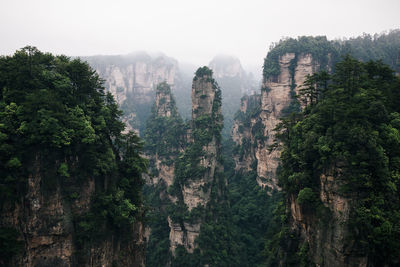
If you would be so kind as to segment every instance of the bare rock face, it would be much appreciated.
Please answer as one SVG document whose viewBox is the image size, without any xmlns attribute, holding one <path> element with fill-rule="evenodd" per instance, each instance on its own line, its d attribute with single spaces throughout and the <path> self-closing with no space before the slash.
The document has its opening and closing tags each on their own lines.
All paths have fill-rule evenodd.
<svg viewBox="0 0 400 267">
<path fill-rule="evenodd" d="M 265 136 L 269 136 L 265 147 L 271 146 L 275 140 L 275 134 L 274 130 L 284 115 L 285 111 L 294 99 L 291 96 L 291 92 L 297 93 L 299 89 L 305 81 L 307 75 L 312 75 L 316 68 L 316 64 L 312 60 L 311 54 L 303 54 L 297 55 L 294 53 L 287 53 L 279 58 L 280 76 L 270 78 L 264 81 L 264 87 L 266 89 L 262 91 L 261 107 L 262 111 L 260 115 L 262 122 L 265 127 Z M 258 161 L 257 172 L 259 177 L 266 178 L 265 185 L 271 188 L 277 188 L 277 183 L 276 170 L 279 164 L 280 150 L 276 149 L 268 153 L 266 149 L 262 149 L 257 154 Z M 294 74 L 290 67 L 294 60 L 295 67 Z"/>
<path fill-rule="evenodd" d="M 317 63 L 313 61 L 311 54 L 303 54 L 287 53 L 279 58 L 280 75 L 274 77 L 264 78 L 263 88 L 260 96 L 252 96 L 243 98 L 241 108 L 242 118 L 236 118 L 231 134 L 234 141 L 241 151 L 235 158 L 236 165 L 235 170 L 240 170 L 249 171 L 253 169 L 252 163 L 256 161 L 255 169 L 257 172 L 257 183 L 262 187 L 267 187 L 274 190 L 279 190 L 276 174 L 276 170 L 279 164 L 280 152 L 279 148 L 268 152 L 268 149 L 275 141 L 275 134 L 274 130 L 280 121 L 280 119 L 286 115 L 287 110 L 294 100 L 292 95 L 296 94 L 308 75 L 313 74 L 319 67 Z M 248 107 L 250 102 L 253 103 L 250 110 Z"/>
<path fill-rule="evenodd" d="M 319 197 L 324 206 L 330 214 L 329 220 L 322 222 L 317 218 L 301 206 L 296 200 L 297 196 L 290 196 L 289 204 L 292 221 L 292 229 L 296 230 L 301 238 L 309 244 L 310 254 L 314 263 L 318 266 L 368 266 L 368 259 L 364 253 L 355 251 L 351 237 L 349 237 L 349 219 L 352 206 L 352 201 L 357 198 L 355 195 L 346 195 L 340 194 L 340 188 L 343 182 L 341 179 L 340 166 L 334 166 L 320 176 L 320 193 Z M 311 213 L 315 214 L 315 210 Z"/>
<path fill-rule="evenodd" d="M 287 201 L 287 207 L 290 212 L 292 230 L 297 233 L 300 239 L 308 243 L 312 262 L 317 266 L 367 266 L 367 257 L 356 255 L 363 255 L 355 250 L 353 245 L 350 241 L 348 227 L 350 213 L 354 196 L 340 194 L 341 179 L 340 166 L 334 166 L 320 176 L 320 192 L 319 197 L 330 216 L 328 220 L 323 222 L 315 216 L 316 212 L 308 210 L 297 202 L 297 195 L 290 195 Z M 275 143 L 275 129 L 282 118 L 288 115 L 288 109 L 295 106 L 299 111 L 304 107 L 291 96 L 298 94 L 299 90 L 306 80 L 307 75 L 311 75 L 320 69 L 320 63 L 314 60 L 311 54 L 303 53 L 286 53 L 279 57 L 280 75 L 264 79 L 260 106 L 261 110 L 258 116 L 264 127 L 265 142 L 257 146 L 255 150 L 255 156 L 257 160 L 257 169 L 258 183 L 262 186 L 266 186 L 272 189 L 278 189 L 276 172 L 279 162 L 281 152 L 279 148 L 269 152 L 268 148 Z M 325 66 L 329 71 L 329 66 Z"/>
<path fill-rule="evenodd" d="M 212 112 L 213 104 L 215 97 L 215 89 L 213 89 L 213 85 L 211 81 L 207 81 L 207 76 L 205 76 L 193 81 L 192 92 L 192 120 L 195 120 L 200 117 L 205 115 L 210 116 Z"/>
<path fill-rule="evenodd" d="M 106 266 L 117 264 L 128 266 L 144 266 L 144 256 L 145 244 L 143 238 L 142 222 L 136 222 L 133 227 L 134 228 L 128 242 L 123 242 L 115 236 L 109 235 L 106 239 L 91 245 L 86 254 L 82 254 L 77 245 L 74 221 L 74 216 L 82 215 L 88 212 L 91 205 L 91 201 L 95 191 L 96 184 L 95 180 L 89 180 L 81 184 L 78 193 L 78 197 L 73 202 L 67 201 L 60 184 L 56 184 L 54 189 L 50 190 L 43 188 L 41 173 L 42 167 L 37 157 L 33 170 L 28 176 L 28 181 L 26 193 L 21 199 L 10 205 L 6 203 L 2 208 L 3 215 L 0 219 L 0 225 L 17 229 L 23 234 L 22 238 L 24 243 L 23 252 L 11 262 L 11 266 Z"/>
<path fill-rule="evenodd" d="M 281 118 L 285 116 L 288 108 L 295 101 L 292 96 L 296 93 L 305 81 L 307 75 L 313 74 L 319 67 L 318 63 L 313 61 L 311 54 L 303 54 L 287 53 L 279 58 L 280 75 L 274 77 L 264 78 L 263 87 L 260 98 L 259 106 L 250 110 L 247 108 L 250 98 L 243 99 L 242 104 L 241 111 L 247 118 L 243 121 L 236 119 L 232 131 L 232 136 L 235 143 L 243 150 L 240 157 L 235 159 L 236 165 L 236 170 L 243 170 L 248 171 L 252 169 L 249 165 L 256 160 L 257 182 L 262 187 L 267 187 L 274 190 L 279 190 L 276 174 L 276 171 L 279 164 L 280 152 L 279 148 L 268 152 L 268 149 L 275 141 L 275 129 Z M 243 140 L 248 143 L 247 148 L 243 146 Z M 262 136 L 265 138 L 256 138 L 256 136 Z"/>
</svg>

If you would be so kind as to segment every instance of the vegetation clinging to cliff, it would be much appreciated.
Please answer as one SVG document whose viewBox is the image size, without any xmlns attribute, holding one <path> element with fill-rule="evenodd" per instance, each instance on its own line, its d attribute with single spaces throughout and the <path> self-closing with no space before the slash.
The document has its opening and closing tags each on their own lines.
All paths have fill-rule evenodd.
<svg viewBox="0 0 400 267">
<path fill-rule="evenodd" d="M 25 196 L 28 176 L 37 175 L 41 181 L 40 187 L 45 197 L 60 188 L 62 196 L 71 203 L 80 198 L 81 186 L 93 179 L 100 181 L 95 193 L 90 211 L 82 216 L 73 214 L 71 219 L 76 225 L 76 242 L 84 247 L 86 242 L 94 237 L 93 233 L 106 233 L 105 229 L 115 232 L 131 229 L 133 222 L 142 216 L 142 206 L 141 189 L 143 182 L 141 175 L 146 169 L 146 161 L 140 156 L 141 142 L 134 133 L 122 134 L 125 125 L 118 118 L 122 115 L 111 94 L 105 94 L 101 79 L 87 64 L 77 59 L 72 60 L 64 56 L 56 56 L 41 52 L 33 47 L 25 47 L 13 55 L 0 58 L 0 197 L 1 203 L 17 201 Z"/>
<path fill-rule="evenodd" d="M 333 42 L 328 41 L 325 36 L 309 37 L 311 36 L 302 36 L 297 39 L 289 38 L 280 40 L 278 43 L 272 45 L 264 61 L 263 72 L 263 76 L 265 80 L 271 77 L 278 76 L 280 73 L 279 57 L 280 57 L 287 53 L 295 53 L 296 55 L 302 53 L 307 54 L 307 53 L 311 54 L 316 61 L 320 63 L 321 67 L 325 67 L 329 62 L 329 56 L 333 57 L 337 54 L 337 50 L 335 47 Z"/>
<path fill-rule="evenodd" d="M 400 82 L 391 69 L 380 62 L 362 63 L 347 56 L 343 61 L 336 65 L 336 72 L 330 78 L 328 85 L 317 102 L 310 105 L 301 113 L 284 119 L 277 129 L 279 139 L 283 142 L 282 167 L 279 176 L 280 184 L 289 197 L 294 195 L 304 212 L 321 220 L 327 215 L 319 198 L 320 186 L 320 176 L 333 170 L 334 178 L 341 181 L 342 185 L 339 194 L 350 199 L 352 206 L 348 223 L 350 228 L 349 238 L 355 241 L 355 248 L 366 255 L 373 265 L 386 263 L 390 265 L 398 263 L 400 238 L 400 204 L 399 181 L 400 165 L 400 123 L 399 107 L 400 99 Z M 269 251 L 273 250 L 274 246 L 270 244 Z M 322 76 L 314 75 L 314 80 Z"/>
<path fill-rule="evenodd" d="M 369 60 L 381 60 L 392 68 L 397 72 L 400 72 L 400 30 L 394 30 L 387 33 L 373 35 L 365 34 L 363 36 L 346 40 L 338 40 L 328 41 L 325 36 L 319 36 L 315 37 L 307 36 L 303 36 L 296 38 L 286 38 L 281 40 L 277 43 L 271 45 L 270 50 L 264 60 L 263 71 L 263 76 L 265 80 L 280 75 L 279 57 L 287 53 L 294 53 L 297 55 L 301 53 L 306 54 L 311 54 L 315 62 L 319 64 L 321 69 L 325 69 L 328 67 L 333 67 L 340 59 L 340 55 L 350 54 L 356 58 L 365 62 Z"/>
<path fill-rule="evenodd" d="M 156 104 L 153 105 L 151 114 L 147 121 L 145 133 L 145 142 L 146 140 L 145 149 L 146 153 L 153 155 L 157 155 L 165 160 L 169 160 L 171 156 L 175 156 L 184 145 L 185 126 L 182 119 L 178 113 L 176 106 L 175 100 L 171 92 L 170 86 L 165 82 L 164 82 L 157 85 L 156 93 L 161 96 L 159 105 L 163 105 L 166 104 L 170 114 L 158 114 Z M 167 94 L 169 97 L 169 103 L 165 103 Z M 174 162 L 170 161 L 167 163 L 171 164 Z"/>
</svg>

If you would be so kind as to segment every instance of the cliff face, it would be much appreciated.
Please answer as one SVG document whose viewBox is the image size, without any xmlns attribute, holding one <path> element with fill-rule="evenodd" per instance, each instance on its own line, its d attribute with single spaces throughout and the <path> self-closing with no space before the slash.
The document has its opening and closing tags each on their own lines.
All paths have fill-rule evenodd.
<svg viewBox="0 0 400 267">
<path fill-rule="evenodd" d="M 364 89 L 370 78 L 380 76 L 378 68 L 372 70 L 364 64 L 347 55 L 342 62 L 332 65 L 339 58 L 334 47 L 324 40 L 317 46 L 308 46 L 318 38 L 305 38 L 283 41 L 268 54 L 264 66 L 264 79 L 260 109 L 259 117 L 265 127 L 263 136 L 267 137 L 264 148 L 282 142 L 280 148 L 264 154 L 265 150 L 259 154 L 257 165 L 258 177 L 267 174 L 266 186 L 276 185 L 277 168 L 280 163 L 279 183 L 286 197 L 286 212 L 281 206 L 280 216 L 288 216 L 279 233 L 279 244 L 269 245 L 267 250 L 276 256 L 269 256 L 268 262 L 270 266 L 300 264 L 306 266 L 393 266 L 398 263 L 398 256 L 392 257 L 396 252 L 389 250 L 394 246 L 382 244 L 399 243 L 381 232 L 384 225 L 379 223 L 375 224 L 376 213 L 392 225 L 398 221 L 392 217 L 394 206 L 379 205 L 373 196 L 380 195 L 382 203 L 391 197 L 391 192 L 378 185 L 384 180 L 391 179 L 389 174 L 378 171 L 380 163 L 386 171 L 392 167 L 386 158 L 379 163 L 366 160 L 355 155 L 368 155 L 368 159 L 375 153 L 365 147 L 369 138 L 373 139 L 372 132 L 389 119 L 383 116 L 373 122 L 368 127 L 358 126 L 370 121 L 368 115 L 377 113 L 369 108 L 372 99 L 385 105 L 380 97 L 374 98 L 376 85 L 374 78 L 369 90 Z M 321 69 L 334 70 L 333 75 L 323 71 L 308 80 L 307 90 L 301 92 L 300 100 L 310 105 L 306 107 L 291 97 L 300 93 L 301 85 L 305 83 L 307 74 L 313 74 Z M 386 149 L 385 142 L 373 141 L 382 152 Z M 362 86 L 358 83 L 352 84 L 352 80 L 357 79 L 366 73 Z M 280 119 L 287 117 L 279 126 L 279 136 L 274 130 Z M 354 137 L 353 131 L 366 134 L 360 139 Z M 370 95 L 371 98 L 359 99 L 360 94 Z M 302 111 L 299 113 L 288 117 L 292 111 Z M 374 240 L 387 240 L 379 244 Z M 279 140 L 273 141 L 277 135 Z"/>
<path fill-rule="evenodd" d="M 170 229 L 170 245 L 173 252 L 180 244 L 191 254 L 196 247 L 195 239 L 199 236 L 202 222 L 204 219 L 204 210 L 210 208 L 211 193 L 215 191 L 215 195 L 219 195 L 220 191 L 217 187 L 218 181 L 222 179 L 220 174 L 223 172 L 223 167 L 219 161 L 220 153 L 221 155 L 220 133 L 222 126 L 221 103 L 221 94 L 220 90 L 212 78 L 212 72 L 206 67 L 198 70 L 193 81 L 192 92 L 192 117 L 190 133 L 190 142 L 177 163 L 178 167 L 175 172 L 175 176 L 174 185 L 177 190 L 173 193 L 177 198 L 175 204 L 183 208 L 183 212 L 193 219 L 189 220 L 185 218 L 173 216 L 168 218 Z"/>
<path fill-rule="evenodd" d="M 232 131 L 232 137 L 237 147 L 234 157 L 237 171 L 257 170 L 257 181 L 260 186 L 280 190 L 278 183 L 276 171 L 280 161 L 281 149 L 276 149 L 269 152 L 267 148 L 275 143 L 275 128 L 283 117 L 288 116 L 288 110 L 296 101 L 291 95 L 297 94 L 307 75 L 311 75 L 319 69 L 319 63 L 314 61 L 311 54 L 303 54 L 287 53 L 279 58 L 280 74 L 264 80 L 261 96 L 256 95 L 244 97 L 239 114 L 236 118 Z M 306 241 L 309 245 L 308 249 L 314 263 L 318 266 L 367 266 L 367 257 L 357 256 L 352 244 L 347 241 L 349 237 L 348 224 L 352 202 L 352 196 L 345 197 L 338 192 L 341 185 L 340 180 L 334 178 L 334 173 L 341 169 L 337 165 L 320 177 L 320 193 L 319 197 L 325 208 L 331 211 L 330 220 L 321 225 L 321 222 L 316 219 L 314 214 L 303 208 L 297 201 L 297 195 L 291 195 L 288 200 L 288 207 L 291 217 L 290 228 L 296 232 L 300 239 Z M 298 111 L 303 107 L 297 104 Z"/>
<path fill-rule="evenodd" d="M 211 202 L 215 203 L 219 196 L 223 194 L 221 188 L 226 186 L 226 181 L 223 175 L 223 167 L 220 160 L 221 154 L 221 136 L 222 122 L 220 89 L 212 77 L 212 71 L 205 66 L 197 71 L 192 83 L 192 119 L 188 124 L 184 124 L 178 113 L 169 85 L 164 83 L 157 86 L 155 103 L 148 121 L 145 134 L 146 142 L 146 152 L 150 161 L 150 168 L 151 172 L 146 190 L 149 202 L 153 207 L 154 220 L 149 224 L 150 231 L 147 255 L 147 261 L 150 266 L 168 265 L 176 260 L 181 261 L 182 252 L 192 254 L 198 246 L 196 239 L 200 236 L 202 224 L 207 220 L 212 208 Z M 176 253 L 178 247 L 180 252 Z"/>
<path fill-rule="evenodd" d="M 276 77 L 271 77 L 264 80 L 261 98 L 261 110 L 260 119 L 265 127 L 264 134 L 268 138 L 263 149 L 258 151 L 257 156 L 258 161 L 257 172 L 259 176 L 266 179 L 262 184 L 271 188 L 277 188 L 277 180 L 276 171 L 279 164 L 280 150 L 276 149 L 268 153 L 266 149 L 274 143 L 275 139 L 275 134 L 274 130 L 282 118 L 287 114 L 287 110 L 291 104 L 296 100 L 291 96 L 295 93 L 298 93 L 299 88 L 301 87 L 307 76 L 313 74 L 318 68 L 318 62 L 313 62 L 311 54 L 303 54 L 287 53 L 279 58 L 280 75 Z"/>
<path fill-rule="evenodd" d="M 0 213 L 0 266 L 81 266 L 144 265 L 144 246 L 142 230 L 143 205 L 140 193 L 143 184 L 141 173 L 146 171 L 146 162 L 140 155 L 139 139 L 134 133 L 122 134 L 124 126 L 118 119 L 120 112 L 111 94 L 104 94 L 101 80 L 87 64 L 77 59 L 71 60 L 64 56 L 45 54 L 32 47 L 25 47 L 12 56 L 2 59 L 0 63 L 0 77 L 1 90 L 7 89 L 10 94 L 0 96 Z M 28 75 L 24 67 L 29 65 L 32 70 Z"/>
<path fill-rule="evenodd" d="M 127 130 L 142 131 L 144 122 L 150 113 L 150 107 L 154 101 L 156 85 L 164 81 L 173 86 L 176 84 L 178 78 L 178 64 L 176 60 L 162 55 L 153 57 L 144 52 L 125 56 L 98 56 L 85 58 L 93 68 L 97 71 L 99 75 L 105 79 L 105 89 L 113 94 L 117 102 L 124 112 L 123 120 L 127 126 Z"/>
<path fill-rule="evenodd" d="M 297 195 L 291 195 L 289 198 L 289 204 L 292 222 L 292 227 L 299 236 L 302 241 L 308 243 L 309 253 L 312 262 L 318 266 L 368 266 L 368 258 L 363 251 L 359 251 L 354 245 L 355 241 L 351 236 L 349 231 L 350 227 L 349 224 L 352 208 L 355 204 L 356 195 L 344 195 L 339 192 L 343 185 L 343 181 L 340 178 L 341 174 L 337 172 L 342 168 L 339 166 L 335 166 L 320 176 L 320 185 L 319 198 L 324 207 L 329 214 L 329 219 L 323 222 L 319 219 L 314 211 L 310 211 L 302 207 L 297 200 Z"/>
<path fill-rule="evenodd" d="M 175 167 L 173 163 L 174 163 L 179 153 L 182 152 L 186 143 L 186 139 L 183 122 L 177 110 L 175 99 L 171 91 L 170 84 L 163 82 L 157 86 L 155 100 L 146 130 L 147 152 L 152 167 L 157 174 L 153 175 L 150 184 L 156 186 L 160 183 L 164 183 L 167 189 L 173 183 Z M 166 195 L 166 191 L 162 193 Z"/>
<path fill-rule="evenodd" d="M 293 96 L 299 89 L 304 82 L 307 76 L 312 74 L 319 69 L 319 64 L 313 60 L 311 54 L 304 54 L 286 53 L 279 58 L 279 75 L 270 77 L 264 77 L 263 86 L 258 107 L 248 108 L 248 102 L 250 98 L 259 98 L 254 96 L 243 100 L 241 109 L 242 117 L 236 118 L 232 132 L 233 139 L 237 146 L 242 150 L 240 160 L 236 159 L 236 170 L 249 170 L 252 162 L 256 161 L 257 181 L 260 186 L 279 190 L 276 171 L 279 164 L 280 150 L 276 149 L 269 152 L 268 148 L 275 143 L 275 134 L 274 130 L 282 118 L 289 113 L 288 109 L 296 108 L 296 100 Z M 243 148 L 243 137 L 246 143 Z"/>
<path fill-rule="evenodd" d="M 255 125 L 261 126 L 261 121 L 256 117 L 260 114 L 261 95 L 255 95 L 245 96 L 241 99 L 241 104 L 239 112 L 236 116 L 234 122 L 231 132 L 232 139 L 236 146 L 233 156 L 235 163 L 235 171 L 251 171 L 253 167 L 253 163 L 257 161 L 256 154 L 261 148 L 259 147 L 263 145 L 262 139 L 261 141 L 258 134 L 257 138 L 254 130 L 258 127 Z"/>
<path fill-rule="evenodd" d="M 143 237 L 143 228 L 141 222 L 136 222 L 132 227 L 132 234 L 125 238 L 114 234 L 108 234 L 103 240 L 94 242 L 83 250 L 81 246 L 77 244 L 76 219 L 89 212 L 95 192 L 96 183 L 94 179 L 80 185 L 80 190 L 75 192 L 80 196 L 71 203 L 62 192 L 61 185 L 57 184 L 53 192 L 46 192 L 42 185 L 41 166 L 37 161 L 34 167 L 34 171 L 27 176 L 27 193 L 14 204 L 6 204 L 3 208 L 0 223 L 1 227 L 13 227 L 22 233 L 23 251 L 11 262 L 10 266 L 108 266 L 115 264 L 130 266 L 144 266 L 144 259 L 145 243 Z"/>
</svg>

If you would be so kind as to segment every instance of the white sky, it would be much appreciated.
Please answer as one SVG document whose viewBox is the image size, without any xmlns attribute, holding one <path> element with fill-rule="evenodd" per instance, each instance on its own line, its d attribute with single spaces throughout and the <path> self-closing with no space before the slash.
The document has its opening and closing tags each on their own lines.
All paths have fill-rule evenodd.
<svg viewBox="0 0 400 267">
<path fill-rule="evenodd" d="M 256 66 L 260 68 L 271 43 L 285 36 L 296 37 L 300 35 L 326 35 L 330 39 L 357 36 L 363 33 L 376 33 L 400 27 L 400 0 L 244 0 L 240 1 L 230 0 L 91 0 L 0 0 L 0 54 L 11 54 L 16 50 L 27 45 L 33 45 L 43 51 L 74 56 L 80 56 L 100 54 L 124 54 L 139 50 L 162 52 L 181 61 L 202 65 L 207 65 L 214 55 L 221 53 L 238 56 L 244 66 Z"/>
</svg>

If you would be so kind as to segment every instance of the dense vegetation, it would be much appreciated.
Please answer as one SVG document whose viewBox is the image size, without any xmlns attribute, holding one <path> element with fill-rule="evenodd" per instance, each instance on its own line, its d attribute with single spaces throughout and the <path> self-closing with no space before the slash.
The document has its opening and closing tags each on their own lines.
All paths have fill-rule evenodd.
<svg viewBox="0 0 400 267">
<path fill-rule="evenodd" d="M 86 249 L 92 240 L 103 237 L 109 233 L 130 233 L 134 222 L 143 216 L 141 189 L 144 182 L 140 174 L 146 170 L 146 161 L 140 156 L 141 142 L 134 133 L 122 134 L 125 125 L 118 118 L 122 115 L 111 94 L 105 94 L 101 80 L 87 64 L 77 59 L 72 60 L 64 56 L 55 56 L 41 52 L 33 47 L 27 47 L 18 51 L 12 56 L 0 57 L 0 197 L 1 207 L 20 205 L 19 201 L 25 196 L 28 176 L 35 175 L 40 177 L 42 194 L 46 197 L 61 189 L 62 198 L 72 203 L 80 198 L 81 186 L 91 180 L 96 181 L 96 192 L 93 197 L 90 211 L 82 215 L 71 214 L 71 219 L 76 228 L 75 241 L 78 247 Z M 12 229 L 6 233 L 8 228 L 1 228 L 1 252 L 15 254 L 19 245 L 11 240 L 3 241 L 4 236 L 15 237 L 19 236 Z"/>
<path fill-rule="evenodd" d="M 278 76 L 280 73 L 279 57 L 280 57 L 287 53 L 293 53 L 297 55 L 301 53 L 307 54 L 311 54 L 316 61 L 319 62 L 322 68 L 325 68 L 331 63 L 330 60 L 337 57 L 338 51 L 335 45 L 332 41 L 328 41 L 325 36 L 310 37 L 306 36 L 302 36 L 297 39 L 291 38 L 283 39 L 276 43 L 271 46 L 266 58 L 265 59 L 263 69 L 263 76 L 265 80 L 272 77 Z"/>
<path fill-rule="evenodd" d="M 210 83 L 215 91 L 215 97 L 212 103 L 212 113 L 195 116 L 191 122 L 192 130 L 192 142 L 188 144 L 184 152 L 177 160 L 176 165 L 174 182 L 169 191 L 173 196 L 177 197 L 178 201 L 176 204 L 170 206 L 170 214 L 172 221 L 179 223 L 182 225 L 186 222 L 197 223 L 201 224 L 200 233 L 196 241 L 198 246 L 192 254 L 187 253 L 183 247 L 178 247 L 172 262 L 172 266 L 197 266 L 207 264 L 219 266 L 229 266 L 231 260 L 229 256 L 231 253 L 231 236 L 229 226 L 229 215 L 227 209 L 228 205 L 226 191 L 226 178 L 222 168 L 222 158 L 220 154 L 222 122 L 221 107 L 221 92 L 219 86 L 212 77 L 212 71 L 207 67 L 202 67 L 197 70 L 193 80 L 196 81 L 200 79 L 203 82 Z M 198 206 L 189 211 L 187 207 L 184 203 L 182 194 L 185 184 L 197 179 L 204 179 L 208 181 L 204 186 L 203 191 L 210 193 L 210 199 L 206 206 Z M 216 157 L 216 164 L 213 176 L 209 169 L 200 165 L 200 159 L 205 156 Z M 203 148 L 211 144 L 216 146 L 217 151 L 217 155 L 206 155 Z"/>
<path fill-rule="evenodd" d="M 221 104 L 220 94 L 218 86 L 212 78 L 211 70 L 207 68 L 200 68 L 196 79 L 202 78 L 213 83 L 217 93 L 212 114 L 200 116 L 191 122 L 194 142 L 186 144 L 176 142 L 185 138 L 176 138 L 183 130 L 180 117 L 173 111 L 170 117 L 159 116 L 155 106 L 147 124 L 146 139 L 149 143 L 146 150 L 149 155 L 159 155 L 162 164 L 167 165 L 173 163 L 176 169 L 174 185 L 169 188 L 161 181 L 152 186 L 146 186 L 144 191 L 150 208 L 148 215 L 149 225 L 152 229 L 147 249 L 147 266 L 165 266 L 169 263 L 173 266 L 201 266 L 208 263 L 214 266 L 254 266 L 261 265 L 264 261 L 263 251 L 266 233 L 272 217 L 272 210 L 276 201 L 281 198 L 279 195 L 269 196 L 266 191 L 257 185 L 255 171 L 248 173 L 235 173 L 232 155 L 233 144 L 226 141 L 218 160 L 219 164 L 224 165 L 224 173 L 217 171 L 214 180 L 205 186 L 203 190 L 211 190 L 211 200 L 206 207 L 201 206 L 193 209 L 189 212 L 182 198 L 183 185 L 193 179 L 200 179 L 207 173 L 207 169 L 198 164 L 204 152 L 202 148 L 216 138 L 218 147 L 221 140 L 221 118 L 218 111 Z M 168 215 L 175 222 L 180 222 L 180 224 L 201 222 L 200 234 L 196 241 L 199 247 L 189 254 L 183 246 L 178 246 L 173 257 L 169 249 L 170 245 L 169 235 L 170 229 L 167 220 Z M 152 176 L 156 177 L 160 174 L 155 171 L 156 167 L 150 156 L 150 167 Z M 168 193 L 178 197 L 178 202 L 174 205 L 169 198 Z M 168 86 L 160 85 L 157 90 L 157 94 Z M 176 148 L 183 148 L 185 152 L 179 153 Z M 173 100 L 170 109 L 175 110 Z M 228 185 L 224 182 L 229 179 Z"/>
<path fill-rule="evenodd" d="M 349 240 L 353 240 L 355 249 L 362 255 L 367 255 L 369 264 L 374 266 L 393 265 L 398 264 L 400 245 L 400 195 L 399 191 L 400 155 L 400 81 L 389 67 L 379 61 L 363 63 L 348 56 L 336 65 L 334 74 L 330 75 L 326 73 L 316 74 L 309 78 L 299 97 L 301 101 L 308 104 L 304 111 L 284 118 L 277 129 L 279 140 L 283 143 L 282 164 L 279 175 L 280 184 L 288 198 L 295 197 L 302 208 L 303 212 L 321 222 L 329 219 L 329 212 L 323 206 L 319 197 L 320 187 L 320 176 L 324 174 L 332 175 L 342 184 L 338 194 L 351 201 L 350 217 L 348 222 L 349 232 Z M 273 258 L 282 259 L 282 250 L 288 252 L 291 248 L 287 247 L 293 237 L 288 228 L 288 220 L 283 209 L 276 212 L 278 224 L 281 224 L 280 232 L 271 236 L 267 249 L 271 266 L 277 263 Z M 287 262 L 302 262 L 307 266 L 307 243 L 299 243 L 298 249 L 288 253 Z"/>
<path fill-rule="evenodd" d="M 400 72 L 400 30 L 394 30 L 387 33 L 374 35 L 364 34 L 363 36 L 346 40 L 338 40 L 328 41 L 325 36 L 319 36 L 315 37 L 307 36 L 301 36 L 296 39 L 292 38 L 286 38 L 281 40 L 277 43 L 271 45 L 270 50 L 264 61 L 263 70 L 263 76 L 265 80 L 271 78 L 275 77 L 280 74 L 279 57 L 287 53 L 294 53 L 296 56 L 302 53 L 307 54 L 311 54 L 322 70 L 326 69 L 333 68 L 336 63 L 341 60 L 341 55 L 350 54 L 356 58 L 365 62 L 371 60 L 381 60 L 392 68 L 397 72 Z"/>
<path fill-rule="evenodd" d="M 181 150 L 186 146 L 185 137 L 187 125 L 184 123 L 177 110 L 175 100 L 169 85 L 164 82 L 157 86 L 156 93 L 159 103 L 153 103 L 152 111 L 146 124 L 145 139 L 146 142 L 145 149 L 146 154 L 150 157 L 149 167 L 151 180 L 160 177 L 159 168 L 162 166 L 156 166 L 156 157 L 160 160 L 161 164 L 167 166 L 173 166 Z M 167 195 L 168 186 L 161 178 L 160 181 L 152 185 L 148 184 L 144 186 L 144 193 L 149 210 L 147 217 L 148 223 L 151 228 L 151 233 L 147 247 L 146 256 L 146 266 L 166 266 L 171 260 L 172 256 L 170 250 L 169 234 L 170 230 L 167 219 L 168 215 L 168 209 L 172 204 Z M 165 109 L 159 110 L 160 106 L 165 106 Z M 161 113 L 168 110 L 171 114 Z"/>
<path fill-rule="evenodd" d="M 370 60 L 381 60 L 388 65 L 398 73 L 400 73 L 400 29 L 390 31 L 386 34 L 377 34 L 373 35 L 367 34 L 341 42 L 342 46 L 342 53 L 349 53 L 357 59 L 366 62 Z"/>
<path fill-rule="evenodd" d="M 369 254 L 371 265 L 380 261 L 392 264 L 398 256 L 398 214 L 392 210 L 399 210 L 399 203 L 397 171 L 394 139 L 398 134 L 393 130 L 396 119 L 396 79 L 392 72 L 380 62 L 361 63 L 349 58 L 335 67 L 342 54 L 350 52 L 363 61 L 381 58 L 395 69 L 398 63 L 398 30 L 372 37 L 367 35 L 346 41 L 329 41 L 324 37 L 302 37 L 298 39 L 286 39 L 275 45 L 266 58 L 264 68 L 264 79 L 272 78 L 280 73 L 278 57 L 286 53 L 295 53 L 289 69 L 293 79 L 298 56 L 302 53 L 310 53 L 322 69 L 337 73 L 332 76 L 325 71 L 310 76 L 298 97 L 294 91 L 296 84 L 291 84 L 293 102 L 283 112 L 285 117 L 278 129 L 284 145 L 283 164 L 278 171 L 284 194 L 273 193 L 271 197 L 257 185 L 255 169 L 249 172 L 235 172 L 232 154 L 241 158 L 252 151 L 252 146 L 264 140 L 262 123 L 251 126 L 251 133 L 257 141 L 253 144 L 248 140 L 243 140 L 242 145 L 235 147 L 229 139 L 224 141 L 224 173 L 228 177 L 227 206 L 221 205 L 226 210 L 214 211 L 210 214 L 218 214 L 218 223 L 213 220 L 208 221 L 200 214 L 209 213 L 206 209 L 195 209 L 189 213 L 184 205 L 169 210 L 176 220 L 204 220 L 200 235 L 197 240 L 199 247 L 191 255 L 182 247 L 178 247 L 172 266 L 197 266 L 205 264 L 216 266 L 254 266 L 261 265 L 276 266 L 284 262 L 288 265 L 310 266 L 309 245 L 290 229 L 290 216 L 287 212 L 285 198 L 293 195 L 304 211 L 324 225 L 330 217 L 329 212 L 318 199 L 319 175 L 339 166 L 343 171 L 339 177 L 344 180 L 340 193 L 355 200 L 349 225 L 351 229 L 349 239 L 358 241 L 355 247 L 359 252 Z M 177 166 L 178 181 L 184 182 L 187 177 L 200 177 L 205 170 L 197 167 L 198 157 L 202 152 L 200 148 L 192 144 L 184 155 L 178 157 Z M 245 113 L 239 111 L 234 119 L 241 121 L 242 129 L 250 126 L 250 120 L 259 116 L 259 105 Z M 167 255 L 168 224 L 159 222 L 156 227 L 157 233 L 163 233 L 164 240 L 159 247 Z M 205 131 L 197 131 L 198 141 L 209 142 L 210 136 Z M 210 118 L 199 118 L 199 125 L 211 125 Z M 349 83 L 355 92 L 344 94 Z M 198 75 L 209 75 L 208 70 L 199 69 Z M 309 106 L 300 114 L 300 102 Z M 169 193 L 180 192 L 179 188 L 171 187 Z M 392 178 L 381 179 L 382 172 Z M 354 196 L 356 191 L 360 191 L 360 195 Z M 391 129 L 384 130 L 387 124 Z M 389 136 L 391 141 L 385 141 Z"/>
</svg>

